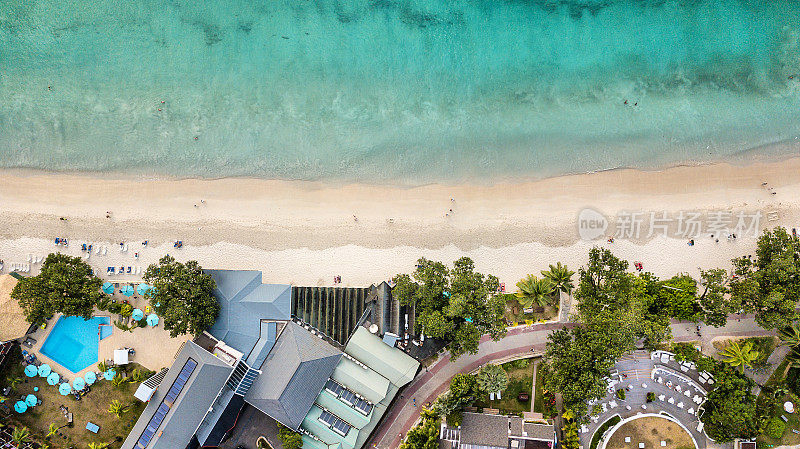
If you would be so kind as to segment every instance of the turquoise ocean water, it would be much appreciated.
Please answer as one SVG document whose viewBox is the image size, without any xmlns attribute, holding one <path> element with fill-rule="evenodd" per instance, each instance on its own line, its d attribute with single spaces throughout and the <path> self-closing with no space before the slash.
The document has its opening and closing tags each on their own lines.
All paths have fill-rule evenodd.
<svg viewBox="0 0 800 449">
<path fill-rule="evenodd" d="M 795 139 L 800 135 L 800 1 L 778 0 L 556 0 L 122 0 L 0 0 L 0 167 L 206 177 L 241 176 L 382 183 L 477 182 L 545 176 L 625 166 L 652 167 L 692 161 L 727 160 L 748 149 Z"/>
</svg>

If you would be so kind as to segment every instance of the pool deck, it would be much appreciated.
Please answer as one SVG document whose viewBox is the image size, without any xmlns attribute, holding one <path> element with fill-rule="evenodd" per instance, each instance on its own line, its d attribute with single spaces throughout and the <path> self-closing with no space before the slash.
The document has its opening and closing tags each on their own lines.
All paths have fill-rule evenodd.
<svg viewBox="0 0 800 449">
<path fill-rule="evenodd" d="M 191 335 L 184 335 L 172 338 L 167 330 L 160 324 L 155 327 L 136 328 L 129 332 L 123 331 L 112 324 L 119 316 L 106 311 L 95 310 L 94 316 L 105 316 L 111 318 L 112 334 L 101 341 L 98 348 L 98 360 L 113 360 L 113 350 L 127 347 L 135 349 L 135 353 L 130 360 L 141 365 L 150 370 L 157 371 L 171 365 L 176 355 L 186 341 L 191 339 Z M 38 328 L 31 336 L 37 341 L 32 348 L 22 347 L 29 352 L 34 354 L 41 362 L 49 364 L 54 372 L 71 381 L 89 371 L 97 371 L 96 363 L 77 373 L 73 373 L 58 363 L 41 353 L 40 350 L 61 315 L 60 313 L 48 321 L 45 329 Z M 134 307 L 144 308 L 145 300 L 141 298 L 135 300 L 128 298 Z"/>
</svg>

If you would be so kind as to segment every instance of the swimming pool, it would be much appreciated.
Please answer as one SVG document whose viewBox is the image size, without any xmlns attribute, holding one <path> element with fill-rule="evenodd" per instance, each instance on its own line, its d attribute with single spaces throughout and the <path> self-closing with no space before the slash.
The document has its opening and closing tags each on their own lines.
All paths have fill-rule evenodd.
<svg viewBox="0 0 800 449">
<path fill-rule="evenodd" d="M 41 353 L 72 372 L 76 373 L 90 366 L 98 361 L 98 349 L 99 341 L 111 335 L 110 317 L 93 317 L 86 321 L 82 317 L 70 316 L 61 316 L 56 323 L 40 350 Z"/>
</svg>

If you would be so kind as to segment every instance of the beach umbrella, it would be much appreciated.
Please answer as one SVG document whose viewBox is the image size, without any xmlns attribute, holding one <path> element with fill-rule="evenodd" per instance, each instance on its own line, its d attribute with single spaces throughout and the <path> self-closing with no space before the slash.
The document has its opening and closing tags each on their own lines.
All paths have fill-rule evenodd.
<svg viewBox="0 0 800 449">
<path fill-rule="evenodd" d="M 38 401 L 36 396 L 32 394 L 28 394 L 25 399 L 25 403 L 30 407 L 32 407 L 36 406 Z"/>
<path fill-rule="evenodd" d="M 152 313 L 147 316 L 147 324 L 151 326 L 156 326 L 159 322 L 159 318 L 156 314 Z"/>
<path fill-rule="evenodd" d="M 91 385 L 95 383 L 97 378 L 95 372 L 91 371 L 90 371 L 86 373 L 84 377 L 86 384 Z"/>
<path fill-rule="evenodd" d="M 28 409 L 27 404 L 23 401 L 19 401 L 15 403 L 14 408 L 17 413 L 23 413 Z"/>
<path fill-rule="evenodd" d="M 140 284 L 139 283 L 136 289 L 136 290 L 139 295 L 144 295 L 149 291 L 151 287 L 148 285 L 144 283 Z"/>
<path fill-rule="evenodd" d="M 69 394 L 72 390 L 71 386 L 69 385 L 70 384 L 65 382 L 60 384 L 59 388 L 59 392 L 60 394 L 65 396 Z"/>
<path fill-rule="evenodd" d="M 107 380 L 111 380 L 115 377 L 116 373 L 115 370 L 111 369 L 108 369 L 108 370 L 104 372 L 103 377 Z"/>
<path fill-rule="evenodd" d="M 27 365 L 24 371 L 27 377 L 36 377 L 38 374 L 38 370 L 36 366 L 34 365 Z"/>
<path fill-rule="evenodd" d="M 132 286 L 128 285 L 122 288 L 121 291 L 123 295 L 129 297 L 133 295 L 134 293 L 134 289 Z"/>
<path fill-rule="evenodd" d="M 85 387 L 86 383 L 82 377 L 78 377 L 74 379 L 73 384 L 73 389 L 77 391 L 81 390 Z"/>
<path fill-rule="evenodd" d="M 51 372 L 49 376 L 47 378 L 47 383 L 50 385 L 56 385 L 60 382 L 60 378 L 58 374 L 54 372 Z"/>
<path fill-rule="evenodd" d="M 105 282 L 102 287 L 103 292 L 110 295 L 114 293 L 114 286 L 113 284 L 109 282 Z"/>
<path fill-rule="evenodd" d="M 135 321 L 139 321 L 144 318 L 144 313 L 141 309 L 137 308 L 136 308 L 132 310 L 131 318 Z"/>
<path fill-rule="evenodd" d="M 51 372 L 51 368 L 48 364 L 44 363 L 38 367 L 38 375 L 42 377 L 47 377 Z"/>
</svg>

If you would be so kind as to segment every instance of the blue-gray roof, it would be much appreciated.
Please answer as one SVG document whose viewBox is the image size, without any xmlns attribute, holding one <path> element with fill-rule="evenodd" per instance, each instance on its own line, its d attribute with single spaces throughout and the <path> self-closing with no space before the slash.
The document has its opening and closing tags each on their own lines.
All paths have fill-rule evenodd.
<svg viewBox="0 0 800 449">
<path fill-rule="evenodd" d="M 245 270 L 203 270 L 215 280 L 216 284 L 214 294 L 220 305 L 220 313 L 215 323 L 208 331 L 214 337 L 246 355 L 250 353 L 261 336 L 261 320 L 289 320 L 291 315 L 291 286 L 284 284 L 262 284 L 262 275 L 261 271 Z"/>
<path fill-rule="evenodd" d="M 255 381 L 244 398 L 247 402 L 288 427 L 297 430 L 333 371 L 342 355 L 340 351 L 325 341 L 313 335 L 294 322 L 289 322 L 281 333 L 274 347 L 260 368 L 262 373 Z"/>
<path fill-rule="evenodd" d="M 132 449 L 157 411 L 167 393 L 177 378 L 181 370 L 190 358 L 198 364 L 173 403 L 148 445 L 147 449 L 172 449 L 186 447 L 215 398 L 224 385 L 233 368 L 193 342 L 187 341 L 131 431 L 121 447 L 125 449 Z"/>
</svg>

